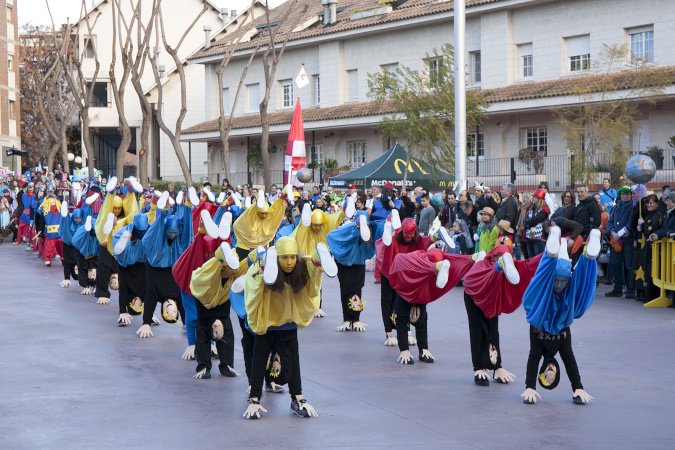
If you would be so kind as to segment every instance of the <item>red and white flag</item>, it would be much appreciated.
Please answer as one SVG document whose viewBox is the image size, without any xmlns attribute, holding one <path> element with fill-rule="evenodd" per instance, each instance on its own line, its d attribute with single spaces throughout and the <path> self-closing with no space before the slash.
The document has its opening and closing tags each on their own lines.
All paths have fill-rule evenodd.
<svg viewBox="0 0 675 450">
<path fill-rule="evenodd" d="M 295 80 L 297 87 L 301 89 L 309 84 L 309 81 L 306 73 L 304 69 L 304 62 L 298 75 Z"/>
<path fill-rule="evenodd" d="M 301 106 L 299 98 L 298 99 L 295 108 L 288 138 L 285 156 L 285 168 L 284 179 L 286 183 L 292 183 L 297 186 L 304 185 L 298 181 L 296 177 L 297 171 L 306 166 L 306 159 L 305 142 L 303 120 Z"/>
</svg>

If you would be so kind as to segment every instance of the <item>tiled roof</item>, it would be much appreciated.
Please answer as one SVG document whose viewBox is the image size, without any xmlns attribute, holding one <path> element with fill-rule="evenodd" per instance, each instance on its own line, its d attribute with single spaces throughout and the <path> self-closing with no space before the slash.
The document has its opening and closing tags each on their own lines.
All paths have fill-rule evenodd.
<svg viewBox="0 0 675 450">
<path fill-rule="evenodd" d="M 399 21 L 407 19 L 454 10 L 454 2 L 450 1 L 440 2 L 436 0 L 399 0 L 394 10 L 387 14 L 350 21 L 350 14 L 356 10 L 365 10 L 374 8 L 378 6 L 378 0 L 339 0 L 336 23 L 324 26 L 321 20 L 308 28 L 292 34 L 290 41 L 375 25 Z M 296 21 L 297 17 L 301 14 L 306 3 L 309 10 L 298 20 L 299 25 L 324 12 L 320 0 L 298 0 L 297 4 L 286 20 L 278 30 L 277 39 L 282 41 L 286 33 Z M 207 49 L 203 49 L 193 54 L 189 59 L 194 59 L 217 55 L 225 53 L 229 44 L 238 33 L 234 32 L 215 42 Z M 270 24 L 280 21 L 294 1 L 290 0 L 270 11 Z M 496 3 L 505 0 L 466 0 L 466 6 L 470 7 L 490 3 Z M 243 50 L 255 47 L 258 40 L 254 38 L 250 41 L 239 43 L 238 50 Z M 253 23 L 253 28 L 267 25 L 267 17 L 263 15 Z M 263 38 L 263 47 L 269 40 L 268 36 Z"/>
<path fill-rule="evenodd" d="M 572 95 L 577 95 L 580 86 L 584 87 L 584 92 L 594 93 L 604 91 L 610 85 L 619 90 L 632 88 L 634 72 L 625 71 L 609 74 L 597 75 L 577 76 L 548 81 L 520 83 L 501 88 L 473 91 L 480 94 L 487 103 L 491 104 L 503 102 Z M 340 106 L 325 108 L 311 108 L 303 110 L 303 119 L 304 123 L 325 120 L 331 120 L 392 114 L 396 112 L 393 101 L 385 101 L 380 103 L 372 102 L 346 103 Z M 653 80 L 675 84 L 675 66 L 659 68 L 653 68 L 645 71 L 643 81 L 646 86 L 651 86 Z M 242 116 L 235 117 L 233 121 L 233 129 L 261 127 L 260 114 L 250 114 Z M 185 129 L 182 134 L 215 132 L 219 131 L 218 118 Z M 271 126 L 276 125 L 291 124 L 293 109 L 268 113 Z"/>
</svg>

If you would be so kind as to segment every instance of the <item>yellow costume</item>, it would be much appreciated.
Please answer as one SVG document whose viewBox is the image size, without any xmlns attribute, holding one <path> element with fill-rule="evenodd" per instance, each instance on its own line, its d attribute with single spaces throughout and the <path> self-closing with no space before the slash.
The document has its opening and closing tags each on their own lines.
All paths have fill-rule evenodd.
<svg viewBox="0 0 675 450">
<path fill-rule="evenodd" d="M 327 240 L 327 236 L 328 232 L 335 230 L 346 217 L 343 211 L 332 214 L 327 214 L 322 211 L 317 209 L 312 212 L 312 225 L 323 225 L 319 231 L 315 231 L 312 227 L 305 227 L 301 221 L 290 236 L 297 242 L 301 253 L 304 256 L 311 255 L 315 250 L 318 243 L 322 242 L 328 245 Z"/>
<path fill-rule="evenodd" d="M 105 199 L 102 205 L 94 227 L 96 235 L 101 246 L 106 246 L 111 255 L 113 255 L 113 248 L 112 239 L 115 233 L 125 226 L 133 222 L 133 218 L 139 210 L 135 192 L 130 189 L 123 201 L 119 196 L 112 192 L 107 194 Z M 121 216 L 117 216 L 117 220 L 111 233 L 107 236 L 103 233 L 104 224 L 107 220 L 108 214 L 112 212 L 114 207 L 122 206 Z"/>
<path fill-rule="evenodd" d="M 262 209 L 258 208 L 257 204 L 253 204 L 248 208 L 244 212 L 233 224 L 233 230 L 237 239 L 237 247 L 248 250 L 261 246 L 265 246 L 270 243 L 275 236 L 285 212 L 285 201 L 280 198 L 273 203 L 271 207 L 266 204 Z M 269 213 L 268 217 L 262 220 L 257 215 L 259 211 Z"/>
<path fill-rule="evenodd" d="M 269 327 L 278 326 L 294 322 L 300 329 L 311 323 L 315 311 L 319 308 L 320 298 L 320 289 L 322 281 L 323 271 L 321 267 L 314 264 L 311 260 L 320 261 L 315 253 L 311 258 L 306 257 L 295 264 L 306 264 L 309 275 L 307 283 L 299 293 L 295 294 L 289 284 L 285 283 L 283 292 L 280 294 L 271 290 L 263 281 L 263 270 L 259 262 L 254 263 L 249 269 L 246 276 L 245 291 L 245 305 L 249 327 L 255 334 L 262 335 L 266 334 Z M 297 254 L 298 247 L 294 240 L 288 237 L 282 237 L 277 242 L 275 248 L 280 256 L 284 255 Z M 268 261 L 269 264 L 277 264 L 277 261 Z M 280 277 L 285 275 L 280 269 Z"/>
<path fill-rule="evenodd" d="M 207 261 L 203 266 L 193 271 L 190 286 L 191 294 L 202 303 L 208 310 L 224 304 L 229 300 L 231 285 L 237 278 L 246 274 L 249 268 L 247 258 L 240 261 L 239 267 L 234 275 L 229 278 L 225 284 L 222 283 L 221 269 L 228 264 L 226 264 L 220 248 L 216 250 L 216 256 Z M 255 250 L 249 254 L 249 258 L 254 261 L 257 257 L 257 253 Z"/>
</svg>

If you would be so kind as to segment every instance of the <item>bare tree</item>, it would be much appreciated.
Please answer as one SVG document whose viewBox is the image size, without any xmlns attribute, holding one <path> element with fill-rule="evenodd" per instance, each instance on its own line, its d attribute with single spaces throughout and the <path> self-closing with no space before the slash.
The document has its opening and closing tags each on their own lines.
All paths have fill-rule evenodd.
<svg viewBox="0 0 675 450">
<path fill-rule="evenodd" d="M 82 124 L 82 130 L 83 158 L 86 162 L 90 174 L 93 174 L 95 162 L 93 143 L 89 125 L 89 110 L 92 100 L 94 87 L 97 79 L 100 66 L 98 58 L 96 45 L 91 44 L 95 68 L 92 78 L 87 80 L 82 69 L 82 65 L 87 45 L 80 53 L 78 46 L 73 44 L 79 42 L 81 25 L 77 26 L 73 36 L 73 25 L 66 25 L 63 30 L 64 36 L 71 39 L 63 39 L 67 46 L 65 51 L 60 53 L 59 57 L 65 74 L 65 78 L 73 94 L 80 113 L 80 117 Z M 100 11 L 92 22 L 86 4 L 86 0 L 82 0 L 80 22 L 84 19 L 87 30 L 87 39 L 91 39 L 92 31 L 101 15 Z M 50 17 L 52 17 L 48 2 L 46 2 Z M 68 49 L 71 44 L 75 45 L 73 49 Z M 52 18 L 52 28 L 54 28 L 54 23 Z"/>
<path fill-rule="evenodd" d="M 156 50 L 159 46 L 159 31 L 161 35 L 163 45 L 168 54 L 172 57 L 177 72 L 179 76 L 181 97 L 181 109 L 176 122 L 174 132 L 169 128 L 164 121 L 162 108 L 163 94 L 163 88 L 157 60 L 158 52 L 156 51 L 148 56 L 150 60 L 157 87 L 157 122 L 164 133 L 169 137 L 177 157 L 186 182 L 189 186 L 193 184 L 189 167 L 184 155 L 180 142 L 183 121 L 187 112 L 187 106 L 186 83 L 184 65 L 178 56 L 178 51 L 185 38 L 202 16 L 206 13 L 208 6 L 205 1 L 203 8 L 183 34 L 175 47 L 171 47 L 167 41 L 164 26 L 161 4 L 158 7 L 158 11 L 155 17 L 156 39 Z"/>
<path fill-rule="evenodd" d="M 275 79 L 276 68 L 284 53 L 286 45 L 292 34 L 293 29 L 295 28 L 302 17 L 308 11 L 308 6 L 306 3 L 301 13 L 297 15 L 293 24 L 286 32 L 279 50 L 276 49 L 277 41 L 277 30 L 281 28 L 297 4 L 298 0 L 294 0 L 278 24 L 273 24 L 270 20 L 269 9 L 266 10 L 267 26 L 267 30 L 269 33 L 269 41 L 267 49 L 262 58 L 266 86 L 265 89 L 265 94 L 259 106 L 261 118 L 262 133 L 261 150 L 263 166 L 263 174 L 265 186 L 265 191 L 269 191 L 271 184 L 271 176 L 269 156 L 269 120 L 267 112 L 268 104 L 272 86 Z"/>
<path fill-rule="evenodd" d="M 225 120 L 224 102 L 223 95 L 219 95 L 219 129 L 223 152 L 222 153 L 222 159 L 225 169 L 225 178 L 230 179 L 229 135 L 232 128 L 234 115 L 241 90 L 249 68 L 257 53 L 261 45 L 261 35 L 260 35 L 247 63 L 242 73 L 234 99 L 231 108 L 228 120 Z M 229 46 L 216 72 L 217 76 L 219 93 L 223 93 L 223 75 L 232 57 L 243 37 L 248 33 L 252 26 L 254 21 L 253 13 L 256 0 L 252 0 L 250 11 L 250 22 L 242 21 L 237 30 L 237 34 L 233 33 L 233 36 L 238 36 L 235 42 Z M 242 33 L 242 28 L 246 22 L 248 25 Z"/>
</svg>

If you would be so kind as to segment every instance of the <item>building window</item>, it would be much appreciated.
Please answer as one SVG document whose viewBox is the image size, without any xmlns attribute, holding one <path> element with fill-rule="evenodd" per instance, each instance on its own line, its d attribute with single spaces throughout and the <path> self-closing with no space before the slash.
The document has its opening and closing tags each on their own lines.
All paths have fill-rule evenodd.
<svg viewBox="0 0 675 450">
<path fill-rule="evenodd" d="M 225 115 L 229 115 L 230 111 L 229 90 L 229 88 L 224 88 L 222 98 L 223 110 L 225 114 Z"/>
<path fill-rule="evenodd" d="M 306 145 L 306 154 L 309 155 L 309 162 L 312 164 L 319 164 L 323 162 L 323 144 L 317 144 L 313 146 L 311 145 Z"/>
<path fill-rule="evenodd" d="M 8 55 L 8 68 L 9 70 L 13 70 L 13 55 L 9 54 L 11 55 Z"/>
<path fill-rule="evenodd" d="M 391 64 L 381 65 L 380 68 L 381 73 L 389 72 L 395 79 L 396 83 L 398 83 L 398 72 L 399 64 L 397 63 L 393 63 Z"/>
<path fill-rule="evenodd" d="M 484 134 L 480 131 L 476 139 L 476 133 L 467 133 L 467 156 L 472 157 L 476 157 L 476 145 L 478 150 L 478 157 L 484 157 Z"/>
<path fill-rule="evenodd" d="M 353 141 L 348 143 L 348 164 L 351 166 L 361 166 L 367 162 L 366 154 L 367 155 L 367 141 Z"/>
<path fill-rule="evenodd" d="M 347 76 L 348 86 L 347 93 L 348 91 L 347 100 L 350 101 L 354 101 L 358 100 L 358 70 L 354 69 L 356 70 L 351 70 L 347 71 Z"/>
<path fill-rule="evenodd" d="M 472 83 L 475 85 L 481 85 L 481 55 L 480 50 L 476 52 L 470 52 L 471 64 L 471 71 Z"/>
<path fill-rule="evenodd" d="M 429 80 L 429 85 L 433 87 L 437 86 L 442 80 L 438 77 L 440 77 L 440 71 L 442 63 L 442 58 L 430 58 L 426 60 L 426 64 Z"/>
<path fill-rule="evenodd" d="M 94 47 L 96 44 L 96 36 L 94 35 L 89 35 L 91 36 L 84 37 L 84 42 L 85 46 L 84 57 L 88 59 L 94 58 L 95 56 Z"/>
<path fill-rule="evenodd" d="M 96 82 L 93 87 L 90 104 L 90 107 L 106 107 L 110 106 L 108 102 L 108 87 L 106 82 Z M 91 85 L 90 83 L 86 86 L 88 90 Z"/>
<path fill-rule="evenodd" d="M 652 26 L 629 30 L 628 32 L 630 39 L 631 51 L 633 60 L 642 62 L 643 63 L 654 63 L 654 35 L 653 26 Z"/>
<path fill-rule="evenodd" d="M 252 112 L 258 112 L 259 110 L 260 99 L 259 96 L 259 83 L 247 85 L 247 112 L 251 113 Z"/>
<path fill-rule="evenodd" d="M 7 22 L 11 23 L 12 21 L 12 7 L 8 4 L 7 3 L 6 10 L 7 18 Z"/>
<path fill-rule="evenodd" d="M 547 127 L 542 127 L 540 128 L 528 128 L 523 130 L 523 147 L 528 148 L 535 151 L 540 151 L 547 152 Z"/>
<path fill-rule="evenodd" d="M 281 89 L 281 104 L 282 108 L 288 108 L 293 107 L 294 103 L 293 96 L 293 80 L 284 80 L 279 82 Z"/>
<path fill-rule="evenodd" d="M 590 69 L 590 38 L 589 34 L 584 36 L 581 36 L 566 38 L 567 50 L 568 69 L 569 73 L 586 71 Z"/>
<path fill-rule="evenodd" d="M 14 111 L 14 107 L 15 101 L 9 100 L 9 108 L 8 112 L 10 120 L 15 118 Z"/>
<path fill-rule="evenodd" d="M 314 77 L 313 75 L 313 95 L 312 97 L 314 101 L 314 105 L 320 105 L 320 79 L 319 75 L 315 75 Z"/>
<path fill-rule="evenodd" d="M 527 44 L 519 45 L 520 65 L 520 71 L 521 79 L 531 79 L 533 76 L 533 58 L 532 43 Z"/>
</svg>

